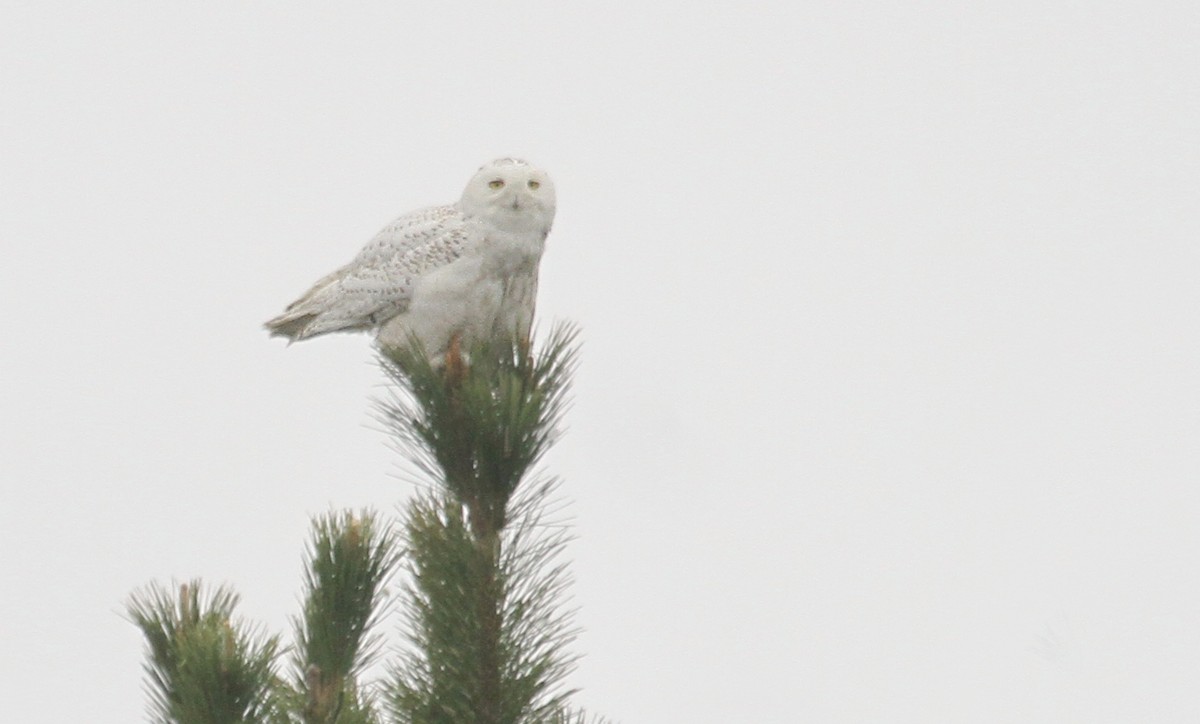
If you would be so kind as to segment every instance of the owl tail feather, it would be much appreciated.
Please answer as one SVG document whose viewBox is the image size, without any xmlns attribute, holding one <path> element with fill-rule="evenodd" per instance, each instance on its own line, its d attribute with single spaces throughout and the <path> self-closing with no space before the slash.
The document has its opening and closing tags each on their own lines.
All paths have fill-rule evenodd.
<svg viewBox="0 0 1200 724">
<path fill-rule="evenodd" d="M 302 340 L 313 335 L 308 329 L 319 315 L 311 313 L 298 314 L 285 312 L 285 313 L 268 321 L 264 325 L 272 337 L 285 337 L 294 342 Z"/>
<path fill-rule="evenodd" d="M 271 335 L 288 338 L 290 343 L 333 332 L 353 332 L 374 329 L 379 321 L 376 315 L 370 314 L 363 318 L 347 318 L 320 311 L 308 312 L 292 309 L 268 321 L 264 325 Z"/>
</svg>

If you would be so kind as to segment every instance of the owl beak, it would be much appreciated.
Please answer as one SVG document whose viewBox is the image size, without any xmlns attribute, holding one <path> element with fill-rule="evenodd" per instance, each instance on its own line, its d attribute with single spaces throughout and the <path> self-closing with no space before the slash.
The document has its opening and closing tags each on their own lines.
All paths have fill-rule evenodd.
<svg viewBox="0 0 1200 724">
<path fill-rule="evenodd" d="M 511 206 L 512 210 L 520 210 L 520 201 L 519 197 L 514 197 Z"/>
</svg>

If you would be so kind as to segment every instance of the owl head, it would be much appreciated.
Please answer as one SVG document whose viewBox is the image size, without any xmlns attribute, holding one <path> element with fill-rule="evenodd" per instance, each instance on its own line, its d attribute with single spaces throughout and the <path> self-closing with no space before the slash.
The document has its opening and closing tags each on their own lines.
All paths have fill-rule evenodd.
<svg viewBox="0 0 1200 724">
<path fill-rule="evenodd" d="M 505 231 L 549 233 L 555 215 L 556 203 L 554 187 L 546 172 L 524 161 L 511 158 L 501 158 L 484 165 L 468 182 L 459 205 L 466 217 L 477 217 Z"/>
</svg>

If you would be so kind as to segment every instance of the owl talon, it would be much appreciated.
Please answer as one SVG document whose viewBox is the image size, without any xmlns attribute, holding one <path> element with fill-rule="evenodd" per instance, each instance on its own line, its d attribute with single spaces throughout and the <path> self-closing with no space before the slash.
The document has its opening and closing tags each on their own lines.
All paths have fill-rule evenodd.
<svg viewBox="0 0 1200 724">
<path fill-rule="evenodd" d="M 459 385 L 464 378 L 467 370 L 467 365 L 461 350 L 461 333 L 456 332 L 451 338 L 446 352 L 444 356 L 444 375 L 448 383 L 453 386 Z"/>
</svg>

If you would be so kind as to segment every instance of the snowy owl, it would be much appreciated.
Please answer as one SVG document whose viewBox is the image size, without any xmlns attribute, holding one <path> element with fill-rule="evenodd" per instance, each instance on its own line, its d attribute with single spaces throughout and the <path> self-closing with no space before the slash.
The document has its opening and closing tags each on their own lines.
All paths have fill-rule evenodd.
<svg viewBox="0 0 1200 724">
<path fill-rule="evenodd" d="M 555 188 L 544 171 L 524 161 L 505 157 L 484 165 L 470 180 L 457 204 L 422 209 L 401 216 L 379 232 L 349 264 L 322 278 L 280 315 L 264 324 L 271 334 L 297 341 L 329 332 L 376 330 L 378 343 L 386 349 L 404 346 L 415 336 L 432 360 L 440 360 L 454 339 L 467 348 L 476 343 L 493 340 L 524 341 L 529 335 L 534 311 L 538 266 L 556 211 Z"/>
</svg>

